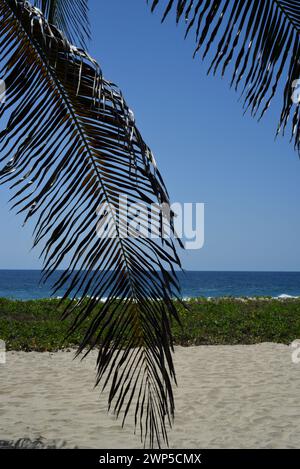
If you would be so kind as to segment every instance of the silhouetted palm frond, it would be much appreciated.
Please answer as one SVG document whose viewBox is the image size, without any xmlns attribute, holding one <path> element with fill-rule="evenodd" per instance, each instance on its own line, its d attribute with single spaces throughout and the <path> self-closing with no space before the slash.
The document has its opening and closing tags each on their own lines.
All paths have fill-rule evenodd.
<svg viewBox="0 0 300 469">
<path fill-rule="evenodd" d="M 174 410 L 172 383 L 175 378 L 172 356 L 171 318 L 179 319 L 171 298 L 178 292 L 178 284 L 174 268 L 180 265 L 172 239 L 162 239 L 162 213 L 158 204 L 169 203 L 167 193 L 151 152 L 143 140 L 135 124 L 134 117 L 116 86 L 104 79 L 97 63 L 86 53 L 73 47 L 58 30 L 47 22 L 39 10 L 22 1 L 0 0 L 0 75 L 6 84 L 6 100 L 0 104 L 0 161 L 5 163 L 0 173 L 0 183 L 10 183 L 14 193 L 14 206 L 28 218 L 36 216 L 35 245 L 43 241 L 44 273 L 46 279 L 66 261 L 69 268 L 62 273 L 55 287 L 68 286 L 65 297 L 82 295 L 75 305 L 71 301 L 65 315 L 76 313 L 75 329 L 83 322 L 87 324 L 86 333 L 78 353 L 99 346 L 98 365 L 98 384 L 102 379 L 105 387 L 110 383 L 109 404 L 117 415 L 122 414 L 124 422 L 130 408 L 135 404 L 134 419 L 141 429 L 142 439 L 153 445 L 167 439 L 167 423 L 172 421 Z M 125 236 L 123 205 L 115 210 L 120 194 L 127 197 L 130 204 L 135 203 L 151 209 L 154 217 L 160 221 L 159 240 L 144 236 Z M 96 231 L 99 215 L 96 209 L 104 204 L 108 207 L 105 220 L 114 236 L 98 237 Z M 140 213 L 140 218 L 147 223 L 147 212 Z M 104 294 L 108 297 L 102 306 L 101 299 Z"/>
<path fill-rule="evenodd" d="M 184 20 L 186 24 L 186 35 L 194 30 L 196 38 L 196 49 L 194 55 L 202 52 L 203 60 L 210 50 L 212 58 L 209 70 L 215 74 L 219 68 L 223 76 L 231 62 L 233 70 L 231 84 L 237 89 L 241 85 L 244 98 L 244 107 L 260 118 L 264 115 L 276 93 L 279 86 L 284 89 L 283 107 L 277 132 L 284 132 L 292 113 L 292 140 L 294 137 L 295 147 L 300 153 L 300 111 L 299 102 L 293 102 L 292 98 L 296 80 L 299 80 L 298 86 L 300 89 L 300 0 L 170 0 L 166 2 L 159 0 L 151 0 L 152 12 L 160 4 L 164 4 L 163 22 L 171 11 L 176 12 L 176 21 Z"/>
<path fill-rule="evenodd" d="M 88 0 L 34 0 L 33 4 L 41 10 L 49 23 L 55 25 L 58 29 L 64 33 L 67 38 L 71 43 L 80 45 L 84 49 L 86 48 L 87 40 L 90 40 L 90 24 L 88 14 L 89 9 L 88 6 Z"/>
</svg>

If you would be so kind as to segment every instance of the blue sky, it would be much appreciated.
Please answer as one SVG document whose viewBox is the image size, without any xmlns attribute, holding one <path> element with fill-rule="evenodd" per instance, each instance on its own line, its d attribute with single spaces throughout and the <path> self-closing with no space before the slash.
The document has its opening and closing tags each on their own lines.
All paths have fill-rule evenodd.
<svg viewBox="0 0 300 469">
<path fill-rule="evenodd" d="M 273 142 L 280 109 L 280 100 L 275 101 L 268 114 L 259 124 L 249 116 L 244 117 L 238 95 L 229 89 L 229 78 L 206 76 L 208 64 L 192 58 L 193 40 L 183 41 L 183 29 L 175 26 L 171 19 L 161 26 L 158 14 L 152 15 L 143 0 L 90 0 L 93 35 L 90 52 L 99 62 L 106 77 L 120 86 L 130 106 L 134 110 L 138 125 L 145 139 L 153 150 L 174 202 L 205 202 L 205 247 L 199 251 L 186 252 L 182 256 L 184 267 L 188 270 L 300 270 L 300 162 L 287 137 Z M 7 203 L 9 195 L 5 186 L 0 193 L 0 213 L 1 221 L 0 244 L 0 268 L 41 268 L 36 251 L 31 251 L 31 226 L 21 229 L 22 219 L 9 212 Z"/>
</svg>

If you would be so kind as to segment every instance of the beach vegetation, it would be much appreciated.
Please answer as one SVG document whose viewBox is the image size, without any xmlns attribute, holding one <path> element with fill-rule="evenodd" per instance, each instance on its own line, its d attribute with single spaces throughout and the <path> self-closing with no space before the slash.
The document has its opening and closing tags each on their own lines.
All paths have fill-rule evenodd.
<svg viewBox="0 0 300 469">
<path fill-rule="evenodd" d="M 175 345 L 181 346 L 220 345 L 247 345 L 268 342 L 289 344 L 300 337 L 300 299 L 286 299 L 282 300 L 266 298 L 241 299 L 223 298 L 208 300 L 204 298 L 194 299 L 187 302 L 187 308 L 175 301 L 181 325 L 175 320 L 172 324 L 172 333 Z M 56 300 L 49 300 L 19 301 L 4 299 L 0 299 L 0 335 L 6 343 L 7 349 L 11 351 L 38 352 L 54 352 L 60 350 L 74 350 L 79 346 L 86 331 L 88 324 L 82 324 L 69 335 L 69 330 L 75 318 L 71 317 L 62 322 L 61 318 L 65 305 Z M 94 320 L 92 315 L 87 321 Z M 99 312 L 94 311 L 95 318 Z M 72 314 L 76 315 L 76 308 Z"/>
</svg>

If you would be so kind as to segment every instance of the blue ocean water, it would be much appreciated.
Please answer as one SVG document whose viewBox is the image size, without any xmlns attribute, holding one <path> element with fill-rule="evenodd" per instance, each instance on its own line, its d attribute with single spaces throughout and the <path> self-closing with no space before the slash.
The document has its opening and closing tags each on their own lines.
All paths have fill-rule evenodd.
<svg viewBox="0 0 300 469">
<path fill-rule="evenodd" d="M 300 272 L 187 272 L 178 274 L 182 289 L 182 295 L 184 298 L 197 297 L 220 297 L 227 296 L 238 297 L 269 296 L 276 297 L 281 295 L 300 296 Z M 45 284 L 40 284 L 41 275 L 40 271 L 32 270 L 28 271 L 0 270 L 0 297 L 2 297 L 25 300 L 34 299 L 47 298 L 51 296 L 51 287 L 53 283 L 59 277 L 60 273 L 55 273 L 52 280 Z M 56 292 L 55 296 L 63 296 L 64 290 Z"/>
</svg>

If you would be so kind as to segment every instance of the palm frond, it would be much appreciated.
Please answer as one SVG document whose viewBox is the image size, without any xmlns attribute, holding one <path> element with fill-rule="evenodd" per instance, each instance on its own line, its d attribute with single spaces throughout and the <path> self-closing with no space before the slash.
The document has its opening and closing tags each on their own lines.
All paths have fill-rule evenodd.
<svg viewBox="0 0 300 469">
<path fill-rule="evenodd" d="M 90 40 L 91 34 L 90 29 L 88 0 L 34 0 L 33 5 L 40 9 L 50 24 L 54 25 L 61 31 L 62 31 L 69 41 L 73 44 L 78 44 L 84 49 L 86 49 L 87 41 Z"/>
<path fill-rule="evenodd" d="M 162 21 L 174 10 L 177 23 L 181 20 L 186 21 L 186 35 L 194 31 L 196 42 L 195 55 L 202 53 L 203 60 L 210 51 L 212 55 L 209 71 L 215 74 L 221 69 L 222 77 L 231 63 L 232 65 L 231 86 L 235 86 L 236 91 L 241 86 L 245 109 L 261 119 L 269 107 L 279 88 L 283 91 L 283 105 L 278 127 L 277 133 L 284 132 L 291 116 L 292 126 L 292 137 L 296 149 L 300 154 L 300 111 L 299 102 L 294 102 L 292 98 L 295 84 L 300 80 L 300 0 L 169 0 L 163 12 Z M 163 2 L 159 0 L 152 0 L 151 6 L 152 12 Z"/>
<path fill-rule="evenodd" d="M 172 239 L 162 239 L 163 224 L 160 203 L 169 204 L 169 198 L 152 154 L 135 125 L 134 117 L 116 86 L 104 79 L 97 63 L 86 53 L 72 46 L 57 28 L 49 24 L 39 10 L 22 1 L 0 0 L 0 75 L 6 84 L 6 100 L 0 106 L 0 161 L 5 163 L 0 173 L 0 183 L 7 183 L 14 192 L 13 206 L 26 215 L 25 222 L 33 216 L 37 219 L 34 244 L 43 243 L 44 278 L 48 278 L 65 261 L 69 264 L 54 288 L 66 287 L 65 298 L 80 298 L 76 302 L 70 301 L 64 316 L 77 313 L 72 332 L 82 323 L 86 324 L 86 332 L 78 353 L 88 352 L 95 346 L 99 347 L 97 383 L 103 382 L 104 389 L 110 384 L 109 406 L 124 422 L 132 405 L 136 425 L 140 426 L 142 440 L 153 446 L 167 440 L 167 427 L 174 414 L 172 383 L 175 379 L 170 321 L 179 319 L 172 299 L 179 289 L 175 270 L 180 264 Z M 125 208 L 122 204 L 115 210 L 120 194 L 127 197 L 130 204 L 135 203 L 146 207 L 140 216 L 146 224 L 148 207 L 159 222 L 159 240 L 145 236 L 126 236 L 124 225 Z M 96 230 L 99 219 L 98 207 L 104 204 L 107 212 L 105 220 L 114 236 L 98 237 Z M 105 294 L 107 298 L 102 305 L 101 299 Z M 168 222 L 172 224 L 172 214 Z"/>
</svg>

